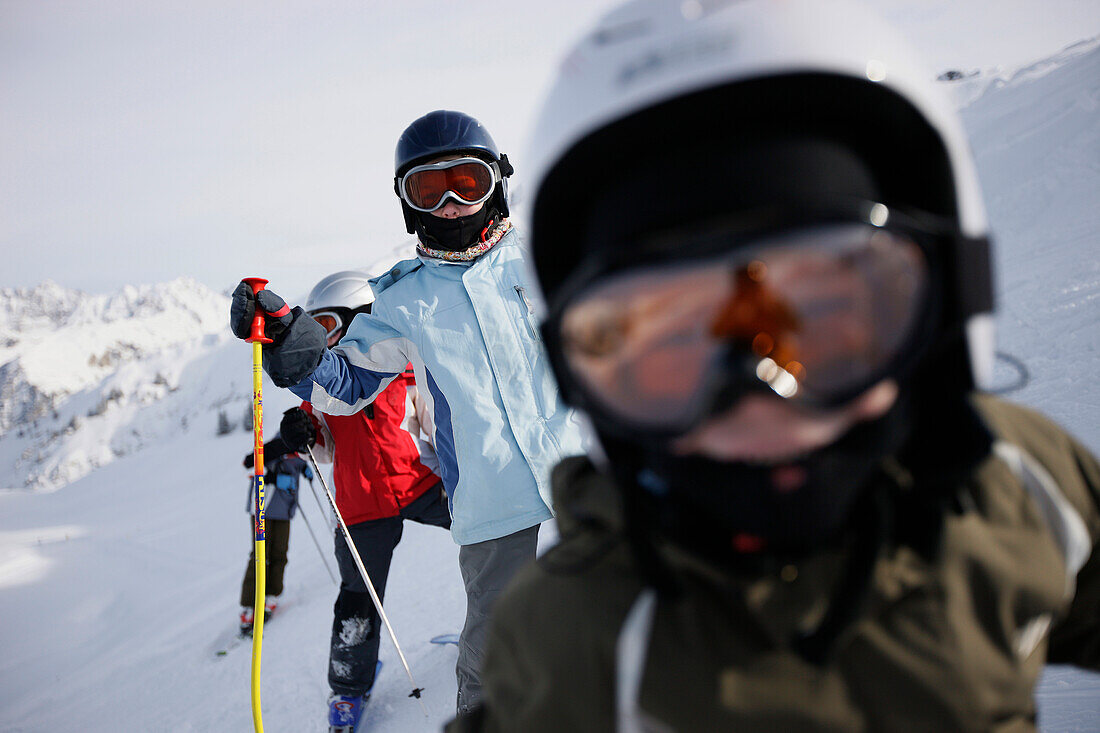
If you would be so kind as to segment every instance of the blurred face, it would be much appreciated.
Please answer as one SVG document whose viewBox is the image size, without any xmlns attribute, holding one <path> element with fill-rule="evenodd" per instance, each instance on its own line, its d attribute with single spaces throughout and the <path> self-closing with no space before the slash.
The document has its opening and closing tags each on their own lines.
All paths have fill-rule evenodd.
<svg viewBox="0 0 1100 733">
<path fill-rule="evenodd" d="M 452 199 L 448 198 L 443 205 L 429 213 L 433 216 L 445 219 L 451 219 L 470 215 L 478 212 L 484 207 L 485 202 L 473 205 L 460 204 Z M 446 155 L 428 161 L 428 163 L 436 163 L 459 159 L 467 156 L 459 155 Z"/>
<path fill-rule="evenodd" d="M 825 447 L 836 441 L 858 423 L 881 417 L 892 407 L 898 397 L 898 386 L 894 380 L 888 379 L 880 382 L 844 406 L 828 411 L 811 411 L 775 397 L 764 394 L 748 394 L 728 411 L 707 420 L 673 443 L 674 453 L 695 454 L 718 460 L 775 464 L 784 462 Z"/>
</svg>

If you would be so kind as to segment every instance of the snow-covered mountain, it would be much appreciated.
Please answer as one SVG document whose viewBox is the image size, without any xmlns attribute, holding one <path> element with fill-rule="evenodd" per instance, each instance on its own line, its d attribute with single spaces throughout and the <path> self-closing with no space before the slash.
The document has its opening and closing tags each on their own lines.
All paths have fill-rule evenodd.
<svg viewBox="0 0 1100 733">
<path fill-rule="evenodd" d="M 0 487 L 55 490 L 116 459 L 192 428 L 243 427 L 250 410 L 250 351 L 230 336 L 227 326 L 229 298 L 185 277 L 167 283 L 126 287 L 111 295 L 89 295 L 48 281 L 29 289 L 0 289 L 0 477 Z M 363 270 L 377 275 L 398 260 L 411 255 L 415 239 L 405 241 Z M 293 397 L 275 390 L 273 408 L 291 404 Z"/>
<path fill-rule="evenodd" d="M 210 411 L 231 408 L 235 418 L 247 405 L 247 357 L 226 352 L 228 299 L 193 280 L 179 279 L 168 283 L 127 287 L 111 295 L 90 295 L 47 282 L 30 289 L 0 290 L 0 471 L 7 486 L 57 489 L 97 468 L 197 423 L 214 425 Z M 246 362 L 237 370 L 227 369 L 229 360 Z"/>
<path fill-rule="evenodd" d="M 248 555 L 247 477 L 239 462 L 251 443 L 247 432 L 215 435 L 220 410 L 238 422 L 249 398 L 249 349 L 226 334 L 227 299 L 191 282 L 179 281 L 96 299 L 49 285 L 0 294 L 2 389 L 22 395 L 19 410 L 35 419 L 9 417 L 0 440 L 0 464 L 11 486 L 43 486 L 58 491 L 0 491 L 0 731 L 241 731 L 251 729 L 248 648 L 218 659 L 212 651 L 233 628 L 240 581 Z M 1066 52 L 1030 66 L 1044 73 L 1020 73 L 960 98 L 987 199 L 996 245 L 999 345 L 1027 365 L 1031 381 L 1009 397 L 1039 408 L 1069 428 L 1094 451 L 1100 451 L 1100 384 L 1092 376 L 1100 344 L 1100 47 Z M 445 532 L 408 523 L 390 572 L 385 606 L 424 695 L 429 715 L 407 696 L 411 686 L 387 637 L 382 642 L 383 669 L 367 715 L 371 731 L 437 731 L 453 710 L 455 649 L 427 643 L 432 636 L 460 629 L 465 611 L 454 543 Z M 262 691 L 265 727 L 273 732 L 322 729 L 328 637 L 335 590 L 307 533 L 295 519 L 282 612 L 264 631 Z M 1038 693 L 1041 727 L 1046 732 L 1095 731 L 1100 714 L 1100 676 L 1051 666 Z M 267 383 L 265 394 L 266 432 L 274 433 L 280 407 L 295 400 Z M 332 554 L 316 504 L 306 498 L 301 511 L 317 531 L 329 563 Z M 1003 365 L 997 379 L 1007 384 L 1017 376 Z"/>
</svg>

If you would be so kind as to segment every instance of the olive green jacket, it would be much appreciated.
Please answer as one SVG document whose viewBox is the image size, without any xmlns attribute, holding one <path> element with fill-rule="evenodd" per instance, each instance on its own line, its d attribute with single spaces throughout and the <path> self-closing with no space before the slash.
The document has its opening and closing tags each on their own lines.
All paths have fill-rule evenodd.
<svg viewBox="0 0 1100 733">
<path fill-rule="evenodd" d="M 790 639 L 820 623 L 844 562 L 842 550 L 821 553 L 748 580 L 735 578 L 666 546 L 659 550 L 681 584 L 675 599 L 658 598 L 646 588 L 624 540 L 618 493 L 608 479 L 584 459 L 569 459 L 555 471 L 555 499 L 562 542 L 521 574 L 497 604 L 483 672 L 484 707 L 474 715 L 451 722 L 448 733 L 550 733 L 596 731 L 1034 731 L 1033 687 L 1047 661 L 1100 668 L 1100 553 L 1091 552 L 1100 535 L 1100 466 L 1091 454 L 1051 422 L 1033 412 L 985 396 L 975 405 L 998 442 L 958 492 L 973 499 L 945 517 L 936 551 L 928 559 L 905 545 L 885 548 L 876 560 L 860 611 L 836 639 L 824 663 L 814 664 L 792 650 Z"/>
</svg>

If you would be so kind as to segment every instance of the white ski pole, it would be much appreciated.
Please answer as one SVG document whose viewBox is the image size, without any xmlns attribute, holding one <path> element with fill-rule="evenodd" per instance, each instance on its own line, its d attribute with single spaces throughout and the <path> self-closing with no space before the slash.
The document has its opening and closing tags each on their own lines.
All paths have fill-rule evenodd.
<svg viewBox="0 0 1100 733">
<path fill-rule="evenodd" d="M 305 514 L 303 508 L 299 513 L 308 530 L 315 545 L 322 559 L 324 565 L 334 584 L 339 585 L 339 582 L 328 564 L 326 557 L 312 528 Z"/>
<path fill-rule="evenodd" d="M 311 449 L 307 444 L 306 449 L 314 468 L 314 472 L 319 478 L 342 532 L 349 550 L 362 577 L 369 591 L 370 595 L 389 634 L 410 681 L 413 685 L 413 689 L 409 696 L 419 700 L 425 716 L 429 716 L 427 709 L 421 696 L 423 688 L 418 687 L 405 657 L 371 580 L 336 504 L 334 496 L 330 490 L 319 469 Z"/>
<path fill-rule="evenodd" d="M 312 495 L 313 494 L 320 513 L 325 522 L 327 528 L 332 532 L 335 528 L 330 523 L 328 518 L 312 480 L 313 479 L 308 479 L 311 490 Z M 317 466 L 314 462 L 315 473 L 319 475 L 319 471 L 316 470 Z"/>
</svg>

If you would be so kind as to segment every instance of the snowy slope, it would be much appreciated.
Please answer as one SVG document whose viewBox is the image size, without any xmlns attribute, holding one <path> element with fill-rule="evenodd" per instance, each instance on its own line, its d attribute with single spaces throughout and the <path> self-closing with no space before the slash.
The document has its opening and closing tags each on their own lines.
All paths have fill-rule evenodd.
<svg viewBox="0 0 1100 733">
<path fill-rule="evenodd" d="M 1100 361 L 1100 45 L 1094 39 L 1019 71 L 1003 86 L 993 86 L 961 112 L 970 135 L 984 189 L 996 248 L 999 344 L 1002 350 L 1026 358 L 1032 382 L 1013 398 L 1041 407 L 1081 437 L 1094 451 L 1100 451 L 1100 393 L 1091 377 Z"/>
<path fill-rule="evenodd" d="M 246 404 L 249 351 L 223 335 L 224 299 L 215 326 L 185 343 L 128 362 L 107 378 L 64 386 L 84 410 L 113 385 L 149 384 L 171 364 L 185 364 L 165 376 L 176 391 L 145 403 L 113 408 L 117 423 L 80 431 L 87 452 L 136 431 L 144 448 L 112 456 L 112 462 L 52 492 L 18 490 L 0 493 L 0 730 L 16 733 L 61 730 L 251 731 L 248 647 L 217 660 L 212 650 L 234 627 L 238 590 L 248 553 L 249 527 L 244 509 L 247 478 L 239 463 L 251 441 L 241 429 L 217 438 L 214 419 L 220 404 Z M 1100 269 L 1100 124 L 1100 50 L 1050 59 L 1047 72 L 991 85 L 964 108 L 997 234 L 1001 347 L 1028 363 L 1032 382 L 1013 397 L 1037 406 L 1066 424 L 1094 450 L 1100 450 L 1100 387 L 1087 373 L 1098 364 Z M 368 730 L 406 733 L 437 730 L 453 711 L 455 648 L 429 645 L 430 636 L 459 630 L 465 607 L 454 546 L 446 532 L 407 523 L 390 575 L 386 607 L 420 686 L 426 687 L 427 718 L 407 695 L 410 688 L 388 638 L 382 645 L 383 670 L 370 709 Z M 272 732 L 322 730 L 328 633 L 335 590 L 301 520 L 295 519 L 283 613 L 265 628 L 262 689 L 265 729 Z M 1065 668 L 1049 668 L 1039 698 L 1044 731 L 1089 731 L 1100 717 L 1100 677 Z M 269 435 L 292 397 L 267 385 L 265 404 Z M 322 531 L 324 518 L 307 495 L 302 508 L 315 530 Z M 997 376 L 1007 383 L 1014 375 L 1005 368 Z M 183 429 L 181 414 L 193 416 Z"/>
<path fill-rule="evenodd" d="M 4 617 L 0 674 L 0 731 L 74 730 L 74 720 L 84 720 L 86 731 L 250 731 L 249 647 L 242 646 L 223 659 L 214 658 L 214 647 L 235 629 L 236 599 L 249 551 L 249 523 L 244 510 L 248 480 L 239 462 L 250 445 L 244 432 L 217 440 L 196 430 L 171 443 L 125 458 L 54 494 L 5 497 L 0 542 L 0 617 Z M 264 629 L 263 691 L 266 729 L 274 732 L 318 729 L 327 691 L 324 675 L 334 587 L 300 519 L 293 530 L 283 612 Z M 454 707 L 453 650 L 428 644 L 430 634 L 455 631 L 464 606 L 455 548 L 447 532 L 409 526 L 392 568 L 387 608 L 437 720 Z M 382 652 L 388 666 L 378 685 L 378 713 L 389 707 L 409 726 L 389 730 L 427 730 L 416 707 L 403 698 L 410 688 L 387 642 Z M 312 498 L 302 507 L 316 532 L 324 529 Z"/>
</svg>

